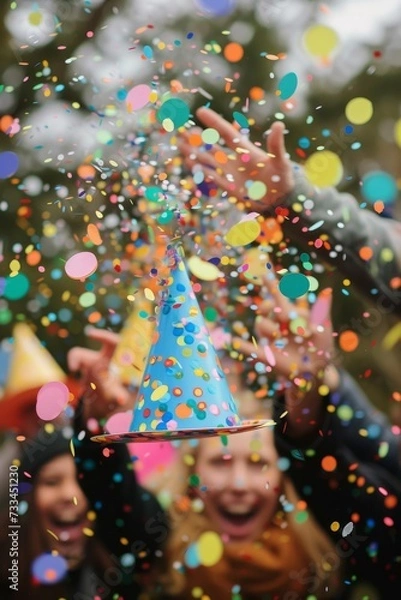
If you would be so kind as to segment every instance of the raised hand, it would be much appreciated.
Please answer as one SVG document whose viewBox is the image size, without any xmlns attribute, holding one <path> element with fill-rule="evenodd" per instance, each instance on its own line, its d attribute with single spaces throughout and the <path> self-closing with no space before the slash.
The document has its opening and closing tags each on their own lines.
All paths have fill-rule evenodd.
<svg viewBox="0 0 401 600">
<path fill-rule="evenodd" d="M 291 163 L 287 155 L 284 140 L 284 123 L 275 121 L 267 138 L 266 151 L 258 147 L 244 136 L 240 134 L 237 128 L 210 109 L 202 107 L 196 113 L 199 120 L 205 127 L 215 129 L 225 144 L 224 148 L 216 143 L 210 150 L 205 151 L 203 144 L 198 146 L 191 143 L 194 133 L 202 133 L 197 130 L 184 132 L 178 145 L 187 165 L 191 168 L 195 165 L 201 165 L 206 176 L 224 190 L 241 200 L 245 199 L 251 209 L 261 212 L 278 204 L 280 199 L 291 191 L 294 186 L 293 172 Z M 261 182 L 267 187 L 259 198 L 260 190 L 256 199 L 249 196 L 249 192 L 253 195 L 249 187 L 252 182 Z"/>
<path fill-rule="evenodd" d="M 119 340 L 119 335 L 108 331 L 92 328 L 88 329 L 88 337 L 101 343 L 101 347 L 98 351 L 80 347 L 71 348 L 67 357 L 68 366 L 71 371 L 80 371 L 85 391 L 83 401 L 83 413 L 85 421 L 91 418 L 98 420 L 106 418 L 117 412 L 132 408 L 134 399 L 127 389 L 110 369 L 110 362 Z"/>
<path fill-rule="evenodd" d="M 255 325 L 255 331 L 257 338 L 257 346 L 251 342 L 236 338 L 233 343 L 236 349 L 266 364 L 267 371 L 274 372 L 284 382 L 288 427 L 288 433 L 294 437 L 301 437 L 313 431 L 321 416 L 323 408 L 322 397 L 337 388 L 339 381 L 338 373 L 332 362 L 334 351 L 333 335 L 330 317 L 331 301 L 331 290 L 323 290 L 318 298 L 320 309 L 311 311 L 304 301 L 291 302 L 281 294 L 276 277 L 269 277 L 264 280 L 269 297 L 261 305 Z"/>
</svg>

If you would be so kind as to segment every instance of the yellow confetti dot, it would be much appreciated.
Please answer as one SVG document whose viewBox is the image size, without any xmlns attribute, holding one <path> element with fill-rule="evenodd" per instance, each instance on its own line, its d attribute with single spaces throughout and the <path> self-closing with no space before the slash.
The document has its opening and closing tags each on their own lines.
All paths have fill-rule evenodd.
<svg viewBox="0 0 401 600">
<path fill-rule="evenodd" d="M 328 150 L 324 150 L 313 153 L 307 160 L 304 166 L 305 170 L 305 174 L 310 183 L 318 187 L 327 187 L 336 186 L 341 180 L 343 176 L 343 167 L 340 158 L 334 153 Z"/>
<path fill-rule="evenodd" d="M 30 24 L 34 26 L 38 26 L 42 23 L 43 19 L 43 14 L 38 11 L 34 11 L 36 12 L 31 12 L 28 17 L 28 20 Z"/>
<path fill-rule="evenodd" d="M 396 144 L 401 148 L 401 118 L 397 120 L 394 127 L 394 136 Z"/>
<path fill-rule="evenodd" d="M 150 397 L 152 401 L 157 401 L 164 397 L 164 396 L 168 391 L 168 386 L 164 384 L 158 387 L 152 392 L 151 397 Z"/>
<path fill-rule="evenodd" d="M 213 531 L 209 531 L 202 534 L 199 539 L 198 544 L 198 553 L 199 559 L 201 564 L 205 566 L 212 566 L 216 564 L 220 559 L 223 553 L 223 544 L 219 535 Z"/>
<path fill-rule="evenodd" d="M 149 288 L 145 288 L 144 291 L 145 298 L 148 300 L 153 301 L 155 300 L 155 295 L 153 291 Z"/>
<path fill-rule="evenodd" d="M 91 529 L 86 527 L 82 530 L 84 534 L 85 535 L 89 537 L 93 537 L 94 535 L 94 531 Z"/>
<path fill-rule="evenodd" d="M 213 264 L 203 260 L 197 256 L 193 256 L 188 259 L 187 264 L 192 274 L 196 276 L 198 279 L 206 281 L 214 281 L 219 278 L 221 274 L 217 266 Z"/>
<path fill-rule="evenodd" d="M 303 41 L 304 46 L 308 53 L 313 56 L 325 58 L 329 56 L 337 46 L 339 41 L 337 33 L 330 27 L 322 25 L 313 25 L 304 32 Z"/>
<path fill-rule="evenodd" d="M 225 236 L 225 241 L 233 247 L 238 246 L 242 246 L 247 245 L 254 241 L 259 235 L 261 230 L 261 226 L 257 221 L 253 220 L 246 220 L 238 223 L 231 228 Z"/>
<path fill-rule="evenodd" d="M 373 106 L 372 102 L 368 99 L 363 97 L 356 97 L 348 102 L 345 108 L 345 114 L 348 120 L 353 124 L 358 125 L 367 123 L 371 118 L 373 114 Z"/>
</svg>

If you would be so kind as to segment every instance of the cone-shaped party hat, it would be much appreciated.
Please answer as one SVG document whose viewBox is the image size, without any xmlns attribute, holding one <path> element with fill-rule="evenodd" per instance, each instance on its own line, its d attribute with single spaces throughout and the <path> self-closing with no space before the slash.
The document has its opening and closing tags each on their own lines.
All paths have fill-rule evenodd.
<svg viewBox="0 0 401 600">
<path fill-rule="evenodd" d="M 159 441 L 163 439 L 178 439 L 190 437 L 201 437 L 234 433 L 272 424 L 271 420 L 242 422 L 206 326 L 198 303 L 192 288 L 179 248 L 169 245 L 167 249 L 167 257 L 170 268 L 170 275 L 160 303 L 157 323 L 142 381 L 139 389 L 129 432 L 96 436 L 92 439 L 99 442 Z"/>
<path fill-rule="evenodd" d="M 127 385 L 139 386 L 141 381 L 151 345 L 153 332 L 155 328 L 154 307 L 154 303 L 149 299 L 140 291 L 136 297 L 133 310 L 126 321 L 120 333 L 120 340 L 114 352 L 110 365 L 111 370 L 116 373 L 122 382 Z"/>
<path fill-rule="evenodd" d="M 79 394 L 78 384 L 74 381 L 69 379 L 56 361 L 42 345 L 27 323 L 17 323 L 13 329 L 13 341 L 9 348 L 10 355 L 7 377 L 4 388 L 4 394 L 0 401 L 0 429 L 18 428 L 25 417 L 24 412 L 30 406 L 35 406 L 38 392 L 43 385 L 53 382 L 64 382 L 75 396 Z"/>
</svg>

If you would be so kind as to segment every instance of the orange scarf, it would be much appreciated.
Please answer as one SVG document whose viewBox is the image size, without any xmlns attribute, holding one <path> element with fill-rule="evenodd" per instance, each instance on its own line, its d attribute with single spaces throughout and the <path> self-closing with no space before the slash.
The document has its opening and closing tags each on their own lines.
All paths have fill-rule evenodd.
<svg viewBox="0 0 401 600">
<path fill-rule="evenodd" d="M 211 567 L 200 566 L 196 568 L 187 568 L 185 574 L 185 589 L 176 597 L 187 600 L 193 597 L 192 592 L 194 588 L 201 588 L 204 595 L 212 600 L 231 600 L 235 597 L 245 600 L 263 600 L 264 596 L 268 594 L 269 600 L 280 600 L 285 598 L 288 591 L 295 591 L 299 600 L 308 597 L 308 588 L 315 572 L 313 563 L 303 548 L 296 535 L 289 527 L 283 529 L 273 522 L 264 534 L 263 539 L 257 542 L 232 542 L 225 545 L 223 555 L 218 563 Z"/>
</svg>

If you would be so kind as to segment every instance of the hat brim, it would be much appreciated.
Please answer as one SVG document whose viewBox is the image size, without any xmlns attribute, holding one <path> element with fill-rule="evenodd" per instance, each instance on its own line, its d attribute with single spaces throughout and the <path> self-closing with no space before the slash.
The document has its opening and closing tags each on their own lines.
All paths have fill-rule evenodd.
<svg viewBox="0 0 401 600">
<path fill-rule="evenodd" d="M 42 386 L 38 387 L 14 394 L 5 394 L 0 400 L 0 430 L 18 430 L 23 424 L 25 419 L 27 418 L 26 411 L 31 408 L 36 406 L 36 401 L 37 395 Z M 75 407 L 82 392 L 82 385 L 76 380 L 70 379 L 63 381 L 68 388 L 70 392 L 75 398 L 67 404 Z"/>
<path fill-rule="evenodd" d="M 171 441 L 185 439 L 210 437 L 230 435 L 276 425 L 274 420 L 268 419 L 263 420 L 250 420 L 242 421 L 241 425 L 227 427 L 209 428 L 185 429 L 168 431 L 166 430 L 118 433 L 97 435 L 90 438 L 90 440 L 101 443 L 129 443 L 133 442 L 140 443 L 167 441 Z"/>
</svg>

